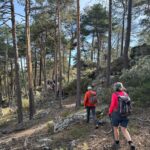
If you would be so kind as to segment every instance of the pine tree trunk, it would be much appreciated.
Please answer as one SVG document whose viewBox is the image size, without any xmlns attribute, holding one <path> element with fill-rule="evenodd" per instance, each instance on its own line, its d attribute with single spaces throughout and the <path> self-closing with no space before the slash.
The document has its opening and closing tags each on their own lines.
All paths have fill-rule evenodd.
<svg viewBox="0 0 150 150">
<path fill-rule="evenodd" d="M 7 99 L 9 99 L 9 88 L 8 88 L 8 45 L 10 44 L 8 43 L 8 37 L 7 37 L 7 46 L 5 51 L 5 65 L 4 65 L 4 70 L 6 71 L 4 72 L 4 87 L 5 87 L 5 95 Z M 8 35 L 7 35 L 8 36 Z"/>
<path fill-rule="evenodd" d="M 121 55 L 117 55 L 119 54 L 119 50 L 120 40 L 120 32 L 119 30 L 117 37 L 117 42 L 116 51 L 117 49 L 116 54 L 116 59 Z"/>
<path fill-rule="evenodd" d="M 131 26 L 132 14 L 132 0 L 129 0 L 128 3 L 128 11 L 127 24 L 126 37 L 124 51 L 124 68 L 127 68 L 125 69 L 129 68 L 129 60 L 128 55 L 130 43 L 131 30 Z"/>
<path fill-rule="evenodd" d="M 45 92 L 47 88 L 46 83 L 47 85 L 46 80 L 46 70 L 45 65 L 46 67 L 45 62 L 45 47 L 43 42 L 44 42 L 43 38 L 44 38 L 42 34 L 40 40 L 40 44 L 41 58 L 41 69 L 43 77 L 44 83 L 44 88 Z"/>
<path fill-rule="evenodd" d="M 109 0 L 109 30 L 108 45 L 108 51 L 107 66 L 107 86 L 111 85 L 110 84 L 110 70 L 111 56 L 111 44 L 112 30 L 112 0 Z"/>
<path fill-rule="evenodd" d="M 93 62 L 94 49 L 94 45 L 95 47 L 94 42 L 95 33 L 93 31 L 92 42 L 91 55 L 91 61 Z"/>
<path fill-rule="evenodd" d="M 40 62 L 39 75 L 39 84 L 37 85 L 41 86 L 42 76 L 42 57 L 40 53 Z"/>
<path fill-rule="evenodd" d="M 22 80 L 24 88 L 25 95 L 27 95 L 27 88 L 26 84 L 25 73 L 23 69 L 23 58 L 21 56 L 21 62 L 20 60 L 21 64 L 21 68 L 22 76 Z"/>
<path fill-rule="evenodd" d="M 14 93 L 14 89 L 13 86 L 14 88 L 13 82 L 14 84 L 13 79 L 13 75 L 14 77 L 13 72 L 13 61 L 11 59 L 10 66 L 11 70 L 10 79 L 10 85 L 11 97 L 12 100 Z"/>
<path fill-rule="evenodd" d="M 66 48 L 67 47 L 63 46 L 63 52 L 62 50 L 63 54 L 63 59 L 62 57 L 63 61 L 62 66 L 63 64 L 62 70 L 62 74 L 65 74 L 65 52 Z"/>
<path fill-rule="evenodd" d="M 0 113 L 1 115 L 2 102 L 2 98 L 3 98 L 2 94 L 1 90 L 2 92 L 2 77 L 0 75 Z"/>
<path fill-rule="evenodd" d="M 34 62 L 35 60 L 34 69 L 34 89 L 36 92 L 36 88 L 37 74 L 37 55 L 36 50 L 35 48 L 34 57 L 35 55 L 35 58 Z"/>
<path fill-rule="evenodd" d="M 97 31 L 97 41 L 98 45 L 97 54 L 97 72 L 99 70 L 100 66 L 100 56 L 101 46 L 100 35 Z"/>
<path fill-rule="evenodd" d="M 71 59 L 71 54 L 73 42 L 73 31 L 71 34 L 71 41 L 69 53 L 69 57 L 68 68 L 68 82 L 69 84 L 70 77 L 70 73 Z"/>
<path fill-rule="evenodd" d="M 54 67 L 55 81 L 55 99 L 57 99 L 58 83 L 57 85 L 58 81 L 58 56 L 57 43 L 57 29 L 55 29 L 55 50 L 54 63 Z M 57 8 L 56 10 L 56 15 L 55 22 L 55 26 L 57 26 Z"/>
<path fill-rule="evenodd" d="M 57 16 L 58 14 L 57 18 L 58 20 L 57 19 L 58 23 L 58 46 L 59 60 L 59 105 L 61 109 L 62 105 L 62 64 L 61 49 L 61 23 L 60 8 L 60 0 L 57 0 L 58 12 Z"/>
<path fill-rule="evenodd" d="M 20 83 L 19 70 L 18 55 L 18 51 L 17 42 L 16 37 L 17 39 L 16 32 L 16 26 L 15 17 L 14 6 L 14 2 L 15 1 L 11 0 L 11 15 L 12 29 L 13 45 L 13 47 L 15 51 L 15 77 L 16 77 L 15 79 L 16 87 L 17 103 L 17 108 L 18 106 L 17 110 L 18 118 L 18 123 L 22 123 L 23 121 L 22 107 L 22 103 L 21 90 Z"/>
<path fill-rule="evenodd" d="M 125 19 L 126 11 L 124 2 L 122 0 L 123 10 L 124 8 L 123 12 L 122 23 L 122 29 L 121 42 L 121 54 L 119 55 L 123 56 L 124 51 L 123 53 L 124 41 L 124 33 L 125 23 Z"/>
<path fill-rule="evenodd" d="M 29 118 L 32 119 L 34 115 L 35 111 L 34 102 L 33 87 L 33 83 L 32 70 L 32 64 L 31 51 L 30 36 L 30 24 L 29 22 L 30 18 L 29 20 L 30 14 L 30 0 L 26 0 L 25 12 L 26 14 L 26 46 L 27 60 L 28 76 L 28 82 L 29 98 Z"/>
<path fill-rule="evenodd" d="M 81 79 L 80 75 L 81 77 L 80 73 L 81 69 L 79 68 L 81 68 L 80 63 L 80 56 L 81 58 L 80 54 L 81 56 L 80 52 L 81 54 L 80 49 L 80 0 L 77 0 L 77 95 L 76 99 L 77 97 L 76 102 L 76 108 L 79 108 L 81 104 L 81 96 L 80 89 L 81 91 L 80 85 Z"/>
</svg>

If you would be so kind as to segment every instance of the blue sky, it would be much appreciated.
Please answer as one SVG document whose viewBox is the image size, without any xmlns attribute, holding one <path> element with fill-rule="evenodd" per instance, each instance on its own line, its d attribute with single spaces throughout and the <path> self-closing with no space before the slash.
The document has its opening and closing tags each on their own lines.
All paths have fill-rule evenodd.
<svg viewBox="0 0 150 150">
<path fill-rule="evenodd" d="M 80 0 L 80 5 L 81 13 L 85 7 L 91 6 L 96 3 L 100 3 L 106 6 L 108 6 L 108 0 Z M 15 6 L 15 11 L 17 14 L 21 14 L 21 15 L 25 16 L 24 7 L 18 4 L 17 1 L 18 0 L 14 0 L 15 4 L 14 2 Z M 20 18 L 23 18 L 18 15 L 16 15 L 16 20 L 19 22 L 21 22 L 22 19 Z M 136 41 L 137 43 L 136 39 L 138 38 L 134 38 L 134 43 L 132 40 L 131 44 L 132 46 L 135 45 Z"/>
<path fill-rule="evenodd" d="M 100 0 L 80 0 L 80 4 L 81 10 L 82 11 L 85 7 L 93 5 L 94 3 L 98 3 Z M 15 8 L 15 12 L 18 14 L 25 15 L 24 8 L 24 7 L 18 4 L 17 1 L 18 0 L 14 0 Z M 16 17 L 16 21 L 17 19 L 18 21 L 22 18 L 21 17 L 17 15 Z M 101 0 L 102 1 L 104 0 Z"/>
</svg>

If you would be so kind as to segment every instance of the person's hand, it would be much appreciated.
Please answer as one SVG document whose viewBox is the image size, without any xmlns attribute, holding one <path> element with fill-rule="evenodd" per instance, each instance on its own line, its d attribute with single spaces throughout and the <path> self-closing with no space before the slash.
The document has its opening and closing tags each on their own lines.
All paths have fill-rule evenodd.
<svg viewBox="0 0 150 150">
<path fill-rule="evenodd" d="M 108 115 L 110 119 L 112 117 L 113 116 L 109 113 Z"/>
</svg>

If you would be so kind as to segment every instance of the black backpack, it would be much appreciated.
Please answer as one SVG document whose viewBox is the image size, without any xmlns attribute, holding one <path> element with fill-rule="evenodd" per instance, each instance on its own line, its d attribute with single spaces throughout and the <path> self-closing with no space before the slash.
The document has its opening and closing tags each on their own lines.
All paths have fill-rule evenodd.
<svg viewBox="0 0 150 150">
<path fill-rule="evenodd" d="M 118 112 L 122 117 L 126 117 L 130 115 L 131 113 L 131 100 L 129 96 L 124 92 L 124 94 L 125 95 L 121 96 L 116 92 L 116 94 L 118 98 Z"/>
<path fill-rule="evenodd" d="M 90 95 L 89 102 L 92 104 L 96 104 L 97 102 L 97 96 L 91 92 Z"/>
</svg>

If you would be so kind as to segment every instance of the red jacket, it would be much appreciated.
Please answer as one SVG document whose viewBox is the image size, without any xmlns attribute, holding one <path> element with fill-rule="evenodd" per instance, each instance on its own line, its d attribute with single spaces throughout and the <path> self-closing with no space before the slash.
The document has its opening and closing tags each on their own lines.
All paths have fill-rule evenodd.
<svg viewBox="0 0 150 150">
<path fill-rule="evenodd" d="M 112 95 L 111 102 L 109 109 L 109 114 L 112 114 L 113 111 L 117 111 L 118 107 L 118 96 L 117 95 L 118 93 L 118 95 L 123 96 L 125 92 L 123 91 L 118 91 L 117 94 L 116 93 L 115 91 Z"/>
<path fill-rule="evenodd" d="M 89 100 L 91 93 L 94 95 L 96 95 L 96 92 L 92 90 L 88 90 L 85 94 L 84 99 L 84 107 L 91 106 L 95 107 L 97 105 L 95 104 L 91 104 Z"/>
</svg>

